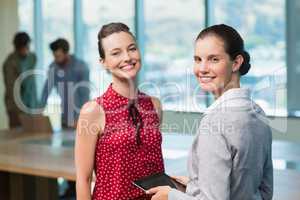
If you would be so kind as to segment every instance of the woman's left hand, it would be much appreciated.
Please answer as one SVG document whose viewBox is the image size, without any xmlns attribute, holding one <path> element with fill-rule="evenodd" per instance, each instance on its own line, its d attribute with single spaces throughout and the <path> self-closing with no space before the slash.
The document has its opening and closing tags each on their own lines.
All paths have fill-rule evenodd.
<svg viewBox="0 0 300 200">
<path fill-rule="evenodd" d="M 167 186 L 160 186 L 152 188 L 145 193 L 150 194 L 152 194 L 153 195 L 151 199 L 152 200 L 168 200 L 168 195 L 171 189 L 171 187 Z"/>
</svg>

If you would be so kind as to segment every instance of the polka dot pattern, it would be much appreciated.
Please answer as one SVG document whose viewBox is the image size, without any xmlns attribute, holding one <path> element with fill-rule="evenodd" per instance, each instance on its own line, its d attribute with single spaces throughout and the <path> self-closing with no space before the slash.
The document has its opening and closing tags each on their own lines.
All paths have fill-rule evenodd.
<svg viewBox="0 0 300 200">
<path fill-rule="evenodd" d="M 139 92 L 136 106 L 139 111 L 143 122 L 143 126 L 140 130 L 141 145 L 136 144 L 135 127 L 129 118 L 128 107 L 129 99 L 122 96 L 112 89 L 112 85 L 110 85 L 106 92 L 102 96 L 97 98 L 97 102 L 102 106 L 105 112 L 105 126 L 103 134 L 98 138 L 95 155 L 95 167 L 96 181 L 93 193 L 93 200 L 148 200 L 152 199 L 143 192 L 143 191 L 132 184 L 133 181 L 152 174 L 164 171 L 164 166 L 161 147 L 162 137 L 159 127 L 159 119 L 150 97 L 143 93 Z"/>
</svg>

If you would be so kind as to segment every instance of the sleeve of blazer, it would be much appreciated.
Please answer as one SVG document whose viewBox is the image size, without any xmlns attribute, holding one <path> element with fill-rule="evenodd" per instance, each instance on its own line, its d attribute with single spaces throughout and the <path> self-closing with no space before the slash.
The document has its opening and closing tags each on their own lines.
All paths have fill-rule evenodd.
<svg viewBox="0 0 300 200">
<path fill-rule="evenodd" d="M 169 194 L 169 200 L 229 200 L 230 196 L 230 176 L 232 165 L 231 153 L 229 148 L 225 137 L 221 134 L 212 134 L 206 133 L 204 129 L 199 129 L 198 142 L 196 148 L 192 151 L 197 151 L 197 158 L 198 166 L 198 173 L 199 187 L 200 193 L 196 196 L 189 196 L 189 195 L 176 190 L 172 189 Z"/>
</svg>

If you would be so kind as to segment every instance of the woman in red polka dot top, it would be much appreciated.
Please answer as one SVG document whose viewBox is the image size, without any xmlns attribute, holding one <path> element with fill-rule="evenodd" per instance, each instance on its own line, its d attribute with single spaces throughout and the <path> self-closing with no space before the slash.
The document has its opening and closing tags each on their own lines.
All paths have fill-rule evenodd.
<svg viewBox="0 0 300 200">
<path fill-rule="evenodd" d="M 150 199 L 143 191 L 132 184 L 132 181 L 146 176 L 164 171 L 164 167 L 161 147 L 162 139 L 161 133 L 159 129 L 161 118 L 161 108 L 159 100 L 153 97 L 148 96 L 138 90 L 135 83 L 137 75 L 141 67 L 141 62 L 140 53 L 136 43 L 135 38 L 126 25 L 121 23 L 110 23 L 102 27 L 98 35 L 98 45 L 101 64 L 112 74 L 112 83 L 108 88 L 104 94 L 96 99 L 85 104 L 81 111 L 77 127 L 75 146 L 76 182 L 77 196 L 77 200 L 135 200 Z M 93 169 L 96 175 L 96 182 L 91 195 L 91 186 Z"/>
</svg>

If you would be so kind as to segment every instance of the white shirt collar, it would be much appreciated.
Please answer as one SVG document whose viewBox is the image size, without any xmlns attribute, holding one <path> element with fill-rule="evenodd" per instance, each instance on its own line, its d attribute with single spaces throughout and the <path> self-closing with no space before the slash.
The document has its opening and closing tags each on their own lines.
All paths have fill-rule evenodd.
<svg viewBox="0 0 300 200">
<path fill-rule="evenodd" d="M 250 90 L 245 88 L 233 88 L 224 92 L 218 99 L 214 101 L 212 105 L 210 105 L 204 113 L 205 114 L 206 114 L 214 110 L 215 108 L 220 107 L 220 108 L 225 107 L 223 108 L 230 107 L 236 107 L 240 105 L 235 104 L 238 102 L 236 101 L 227 101 L 230 100 L 236 99 L 240 100 L 244 99 L 245 100 L 251 101 L 250 98 Z"/>
</svg>

